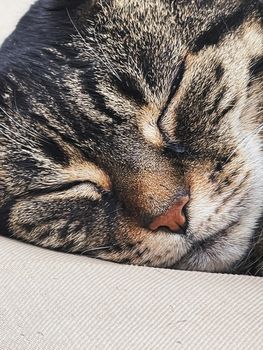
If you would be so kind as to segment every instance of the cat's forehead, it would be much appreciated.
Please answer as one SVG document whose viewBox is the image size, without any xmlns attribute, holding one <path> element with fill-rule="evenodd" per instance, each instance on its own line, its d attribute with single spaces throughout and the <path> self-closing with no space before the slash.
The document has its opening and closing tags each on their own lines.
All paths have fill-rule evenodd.
<svg viewBox="0 0 263 350">
<path fill-rule="evenodd" d="M 254 2 L 245 3 L 241 0 L 234 0 L 229 3 L 227 0 L 138 0 L 105 0 L 97 3 L 92 10 L 87 5 L 88 1 L 78 8 L 75 25 L 83 36 L 75 35 L 75 41 L 76 47 L 82 47 L 83 59 L 92 62 L 91 67 L 96 83 L 97 89 L 101 88 L 102 95 L 112 96 L 110 92 L 121 80 L 124 93 L 131 91 L 133 95 L 147 96 L 148 102 L 167 100 L 169 94 L 180 65 L 191 52 L 202 49 L 203 45 L 220 35 L 230 32 L 242 23 L 249 10 L 250 4 Z M 206 59 L 212 61 L 211 56 Z"/>
<path fill-rule="evenodd" d="M 167 36 L 172 34 L 186 39 L 197 34 L 202 31 L 207 29 L 216 22 L 225 17 L 239 15 L 242 10 L 250 4 L 253 5 L 256 1 L 245 2 L 242 0 L 233 0 L 230 2 L 227 0 L 128 0 L 106 0 L 98 2 L 92 15 L 94 20 L 94 23 L 97 28 L 110 29 L 111 35 L 116 31 L 122 31 L 122 34 L 126 29 L 130 34 L 142 36 L 146 34 L 153 33 L 157 36 L 165 35 Z M 86 12 L 82 6 L 82 15 L 87 17 L 90 7 Z M 92 19 L 89 17 L 88 23 L 92 24 Z"/>
<path fill-rule="evenodd" d="M 85 6 L 80 7 L 78 14 L 87 45 L 92 45 L 92 50 L 86 52 L 94 56 L 94 49 L 102 58 L 106 58 L 118 67 L 118 70 L 131 70 L 127 73 L 138 76 L 141 69 L 145 77 L 154 84 L 159 80 L 163 80 L 175 72 L 178 65 L 188 51 L 195 48 L 196 43 L 201 47 L 205 35 L 208 40 L 215 35 L 209 32 L 215 28 L 219 34 L 225 31 L 231 31 L 233 23 L 240 23 L 247 12 L 249 5 L 240 0 L 234 0 L 230 2 L 223 0 L 188 0 L 184 1 L 160 0 L 113 0 L 99 2 L 91 14 Z"/>
</svg>

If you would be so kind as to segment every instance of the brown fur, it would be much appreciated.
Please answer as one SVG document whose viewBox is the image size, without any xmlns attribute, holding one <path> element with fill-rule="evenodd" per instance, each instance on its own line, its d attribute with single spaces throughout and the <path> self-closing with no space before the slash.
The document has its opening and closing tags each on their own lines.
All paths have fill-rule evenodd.
<svg viewBox="0 0 263 350">
<path fill-rule="evenodd" d="M 41 246 L 76 253 L 86 254 L 112 261 L 151 266 L 206 271 L 249 272 L 255 264 L 254 273 L 261 274 L 262 252 L 260 245 L 261 220 L 263 203 L 262 104 L 263 39 L 261 6 L 259 2 L 227 1 L 112 0 L 99 2 L 81 1 L 75 7 L 42 0 L 35 5 L 13 35 L 20 50 L 17 54 L 10 39 L 3 47 L 0 58 L 1 89 L 0 94 L 0 143 L 0 188 L 1 220 L 6 234 Z M 167 211 L 177 199 L 187 194 L 191 196 L 186 211 L 188 226 L 183 235 L 164 229 L 152 231 L 148 228 L 151 220 Z M 26 21 L 31 21 L 33 30 L 25 35 Z"/>
</svg>

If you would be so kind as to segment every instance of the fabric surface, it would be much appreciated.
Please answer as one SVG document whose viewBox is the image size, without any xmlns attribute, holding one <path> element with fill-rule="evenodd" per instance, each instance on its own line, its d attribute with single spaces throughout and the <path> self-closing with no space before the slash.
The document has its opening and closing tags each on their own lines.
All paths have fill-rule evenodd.
<svg viewBox="0 0 263 350">
<path fill-rule="evenodd" d="M 262 350 L 263 318 L 263 283 L 261 278 L 189 272 L 120 265 L 87 258 L 50 251 L 5 238 L 0 237 L 0 350 L 38 350 L 136 349 L 193 349 Z"/>
<path fill-rule="evenodd" d="M 0 45 L 1 45 L 4 39 L 14 30 L 16 25 L 18 21 L 22 16 L 29 8 L 31 4 L 32 4 L 36 1 L 33 0 L 0 0 Z"/>
</svg>

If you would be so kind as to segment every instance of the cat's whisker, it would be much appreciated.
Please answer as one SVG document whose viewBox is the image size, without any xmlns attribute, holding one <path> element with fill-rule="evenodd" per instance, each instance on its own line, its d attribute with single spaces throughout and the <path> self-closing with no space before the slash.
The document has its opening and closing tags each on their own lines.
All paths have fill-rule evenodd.
<svg viewBox="0 0 263 350">
<path fill-rule="evenodd" d="M 81 255 L 85 255 L 84 254 L 98 251 L 105 250 L 109 250 L 113 248 L 115 248 L 113 247 L 117 245 L 115 244 L 116 245 L 106 246 L 97 247 L 90 249 L 84 250 L 81 254 Z"/>
<path fill-rule="evenodd" d="M 261 270 L 263 270 L 263 264 L 259 264 L 258 270 L 257 268 L 254 274 L 255 276 L 259 276 L 258 275 Z M 261 257 L 260 257 L 261 259 L 263 258 Z"/>
<path fill-rule="evenodd" d="M 250 270 L 250 269 L 258 263 L 262 258 L 262 256 L 257 257 L 256 259 L 252 259 L 250 263 L 247 265 L 245 265 L 246 270 L 246 275 Z M 248 256 L 248 260 L 247 258 L 244 262 L 243 260 L 242 262 L 238 267 L 238 264 L 236 269 L 237 271 L 239 267 L 240 268 L 243 264 L 245 264 L 246 260 L 247 262 L 251 256 Z M 255 274 L 257 274 L 261 268 L 259 268 Z"/>
<path fill-rule="evenodd" d="M 261 230 L 261 232 L 253 237 L 253 241 L 251 245 L 250 249 L 246 256 L 246 259 L 241 260 L 240 263 L 235 266 L 235 269 L 238 270 L 238 268 L 245 264 L 251 259 L 250 263 L 247 265 L 245 265 L 247 271 L 254 265 L 263 258 L 262 257 L 261 255 L 256 259 L 257 260 L 253 259 L 253 253 L 258 243 L 259 242 L 260 242 L 263 236 L 263 230 Z"/>
</svg>

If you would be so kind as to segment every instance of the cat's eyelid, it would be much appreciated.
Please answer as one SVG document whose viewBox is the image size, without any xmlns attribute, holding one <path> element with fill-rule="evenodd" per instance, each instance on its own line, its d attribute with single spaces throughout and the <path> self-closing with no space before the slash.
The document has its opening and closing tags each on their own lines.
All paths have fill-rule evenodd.
<svg viewBox="0 0 263 350">
<path fill-rule="evenodd" d="M 184 154 L 188 153 L 188 147 L 184 144 L 178 141 L 172 141 L 174 142 L 169 141 L 171 142 L 167 142 L 165 146 L 166 149 L 172 151 L 177 154 Z"/>
<path fill-rule="evenodd" d="M 175 74 L 175 77 L 172 84 L 171 93 L 169 97 L 173 98 L 177 91 L 183 78 L 185 71 L 185 60 L 186 59 L 182 60 L 178 66 L 177 70 Z"/>
<path fill-rule="evenodd" d="M 161 112 L 157 121 L 158 128 L 163 132 L 164 131 L 162 125 L 161 125 L 167 111 L 180 86 L 180 84 L 183 78 L 185 71 L 185 57 L 178 65 L 177 69 L 175 73 L 175 77 L 172 82 L 169 96 L 164 107 Z"/>
<path fill-rule="evenodd" d="M 110 192 L 112 185 L 109 176 L 101 169 L 97 165 L 87 162 L 82 163 L 73 163 L 70 167 L 64 168 L 61 174 L 64 180 L 72 182 L 77 181 L 84 182 L 88 182 L 92 184 L 100 190 L 104 192 Z"/>
<path fill-rule="evenodd" d="M 176 93 L 179 88 L 185 72 L 185 59 L 183 59 L 178 65 L 176 70 L 175 72 L 175 76 L 172 82 L 171 86 L 170 93 L 163 111 L 162 114 L 164 114 L 166 110 L 169 106 Z"/>
<path fill-rule="evenodd" d="M 85 198 L 95 201 L 101 199 L 101 195 L 104 193 L 97 186 L 97 185 L 89 181 L 74 181 L 76 182 L 71 182 L 57 185 L 52 187 L 43 189 L 35 190 L 29 192 L 29 196 L 36 196 L 39 198 L 43 198 L 46 200 L 50 200 L 54 199 L 57 200 L 61 199 L 80 198 Z"/>
</svg>

